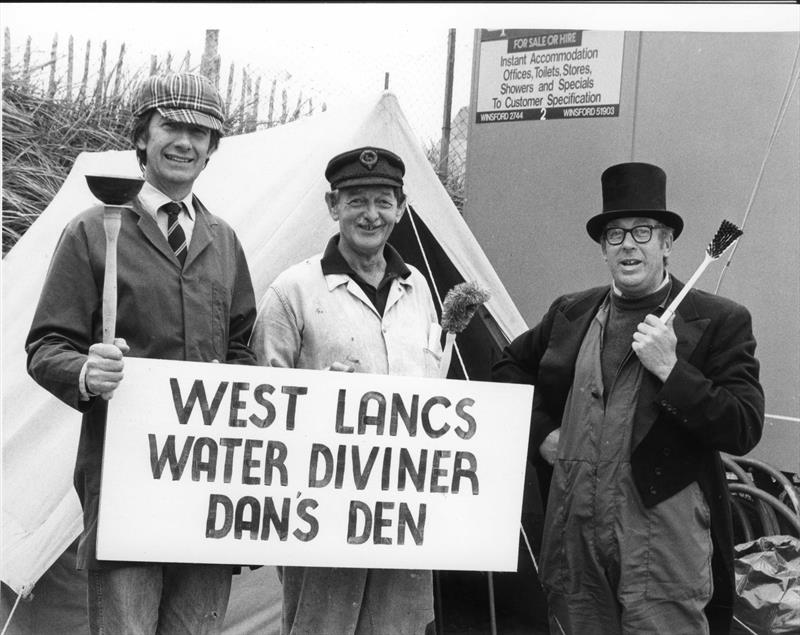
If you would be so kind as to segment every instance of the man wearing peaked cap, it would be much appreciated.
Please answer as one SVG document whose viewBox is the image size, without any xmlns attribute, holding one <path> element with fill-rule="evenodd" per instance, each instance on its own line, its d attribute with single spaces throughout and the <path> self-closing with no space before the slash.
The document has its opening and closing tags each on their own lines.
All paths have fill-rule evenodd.
<svg viewBox="0 0 800 635">
<path fill-rule="evenodd" d="M 606 635 L 628 633 L 729 633 L 734 598 L 731 512 L 720 451 L 741 455 L 750 451 L 760 439 L 765 405 L 750 316 L 745 306 L 692 288 L 665 325 L 658 317 L 684 286 L 666 269 L 673 242 L 685 229 L 682 217 L 666 207 L 666 172 L 651 163 L 623 163 L 609 167 L 601 175 L 603 209 L 586 222 L 586 232 L 599 246 L 611 274 L 610 284 L 562 296 L 553 303 L 540 323 L 507 346 L 492 372 L 493 380 L 535 385 L 528 458 L 536 468 L 543 501 L 547 501 L 539 574 L 548 599 L 551 632 Z"/>
<path fill-rule="evenodd" d="M 359 185 L 386 185 L 394 187 L 403 187 L 403 177 L 405 173 L 405 166 L 401 158 L 392 152 L 379 148 L 363 147 L 340 154 L 332 158 L 329 162 L 325 172 L 325 177 L 329 182 L 332 190 Z"/>
<path fill-rule="evenodd" d="M 26 343 L 29 373 L 37 382 L 83 415 L 74 482 L 83 507 L 84 525 L 78 548 L 78 568 L 88 569 L 89 624 L 92 633 L 219 633 L 224 620 L 231 584 L 232 567 L 219 565 L 115 562 L 97 559 L 96 540 L 103 442 L 108 402 L 122 379 L 125 356 L 177 360 L 255 364 L 255 357 L 248 344 L 255 316 L 255 298 L 244 252 L 234 230 L 221 218 L 211 213 L 192 192 L 194 183 L 219 144 L 225 119 L 218 91 L 206 78 L 192 74 L 153 76 L 142 82 L 133 98 L 132 140 L 145 181 L 139 194 L 122 213 L 118 242 L 118 305 L 115 344 L 102 344 L 101 308 L 105 249 L 102 205 L 80 212 L 65 228 L 53 257 Z"/>
<path fill-rule="evenodd" d="M 269 366 L 412 376 L 437 376 L 441 352 L 437 316 L 426 281 L 417 269 L 407 264 L 387 240 L 405 210 L 406 197 L 403 191 L 405 167 L 400 157 L 384 148 L 368 146 L 344 152 L 330 159 L 325 174 L 332 190 L 324 194 L 330 217 L 338 224 L 338 232 L 331 238 L 324 252 L 286 269 L 272 283 L 261 300 L 251 342 L 260 363 Z M 283 591 L 282 634 L 317 635 L 324 633 L 367 635 L 390 633 L 425 633 L 434 620 L 431 571 L 316 567 L 283 567 L 281 571 Z"/>
</svg>

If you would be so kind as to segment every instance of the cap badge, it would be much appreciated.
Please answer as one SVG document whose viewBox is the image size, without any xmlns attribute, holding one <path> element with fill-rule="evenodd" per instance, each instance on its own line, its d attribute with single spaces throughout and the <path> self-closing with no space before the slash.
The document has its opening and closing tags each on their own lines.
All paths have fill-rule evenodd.
<svg viewBox="0 0 800 635">
<path fill-rule="evenodd" d="M 359 161 L 370 171 L 374 168 L 378 161 L 378 157 L 377 153 L 373 150 L 367 149 L 360 154 Z"/>
</svg>

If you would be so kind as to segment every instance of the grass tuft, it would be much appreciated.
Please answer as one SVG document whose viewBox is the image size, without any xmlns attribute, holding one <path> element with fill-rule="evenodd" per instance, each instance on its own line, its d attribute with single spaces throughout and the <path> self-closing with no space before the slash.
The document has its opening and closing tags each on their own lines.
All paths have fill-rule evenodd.
<svg viewBox="0 0 800 635">
<path fill-rule="evenodd" d="M 101 103 L 59 100 L 54 100 L 30 87 L 14 81 L 14 73 L 4 79 L 2 109 L 2 214 L 2 240 L 4 256 L 48 205 L 60 188 L 80 152 L 130 149 L 129 134 L 130 116 L 127 106 L 121 98 L 109 99 Z"/>
</svg>

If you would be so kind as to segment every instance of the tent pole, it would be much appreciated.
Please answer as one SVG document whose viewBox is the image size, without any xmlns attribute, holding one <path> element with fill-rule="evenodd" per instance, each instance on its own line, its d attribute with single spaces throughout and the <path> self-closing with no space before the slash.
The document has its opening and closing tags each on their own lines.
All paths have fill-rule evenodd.
<svg viewBox="0 0 800 635">
<path fill-rule="evenodd" d="M 734 614 L 733 619 L 749 633 L 753 635 L 758 635 L 757 633 L 750 628 L 738 618 L 737 618 Z"/>
<path fill-rule="evenodd" d="M 520 531 L 523 537 L 525 543 L 537 576 L 538 576 L 539 571 L 537 562 L 523 525 L 520 522 Z"/>
<path fill-rule="evenodd" d="M 443 614 L 442 605 L 440 571 L 433 571 L 433 575 L 435 599 L 435 607 L 437 607 L 439 612 Z M 443 635 L 444 631 L 444 622 L 438 618 L 443 616 L 438 616 L 435 612 L 434 621 L 436 635 Z"/>
<path fill-rule="evenodd" d="M 491 635 L 497 635 L 497 630 L 495 606 L 495 600 L 493 580 L 493 575 L 491 571 L 487 571 L 488 579 L 489 604 L 490 610 L 490 625 Z"/>
</svg>

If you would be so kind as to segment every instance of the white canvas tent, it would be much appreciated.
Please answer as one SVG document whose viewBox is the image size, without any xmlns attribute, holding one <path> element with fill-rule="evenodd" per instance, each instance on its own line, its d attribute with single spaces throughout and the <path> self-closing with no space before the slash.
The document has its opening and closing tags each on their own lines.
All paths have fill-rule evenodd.
<svg viewBox="0 0 800 635">
<path fill-rule="evenodd" d="M 269 130 L 224 139 L 194 188 L 205 205 L 234 225 L 248 258 L 257 299 L 283 268 L 321 250 L 336 228 L 324 208 L 323 193 L 329 188 L 323 172 L 329 158 L 341 151 L 365 145 L 378 145 L 398 153 L 407 164 L 406 189 L 416 220 L 410 231 L 433 237 L 433 247 L 464 280 L 475 280 L 492 292 L 485 316 L 493 322 L 494 332 L 509 340 L 527 327 L 486 257 L 438 179 L 392 93 L 387 92 L 341 111 L 332 110 Z M 16 593 L 25 596 L 81 532 L 81 510 L 71 482 L 81 416 L 44 391 L 27 375 L 24 342 L 56 241 L 68 219 L 95 202 L 85 183 L 85 173 L 138 175 L 134 151 L 81 154 L 56 198 L 3 260 L 2 423 L 2 581 Z M 436 274 L 440 299 L 452 283 Z M 260 611 L 269 600 L 264 594 L 256 594 Z M 231 606 L 247 603 L 234 595 Z M 425 257 L 417 265 L 425 271 Z"/>
</svg>

